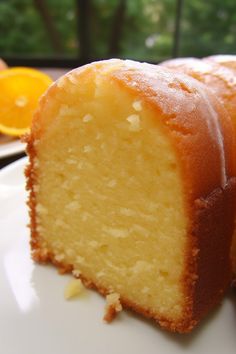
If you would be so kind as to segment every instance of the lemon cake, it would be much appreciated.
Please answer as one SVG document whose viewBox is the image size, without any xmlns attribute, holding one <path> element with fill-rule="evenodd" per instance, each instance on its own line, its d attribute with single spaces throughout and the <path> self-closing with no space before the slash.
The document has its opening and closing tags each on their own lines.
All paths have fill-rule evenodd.
<svg viewBox="0 0 236 354">
<path fill-rule="evenodd" d="M 215 55 L 208 57 L 204 58 L 205 61 L 218 63 L 220 65 L 232 70 L 233 74 L 232 75 L 231 80 L 235 82 L 236 74 L 236 55 L 229 55 L 224 54 L 226 55 Z M 232 258 L 233 262 L 234 280 L 234 286 L 236 286 L 236 230 L 235 228 L 234 233 L 232 247 Z M 234 123 L 235 135 L 236 137 L 236 122 L 234 119 Z M 233 94 L 236 95 L 236 85 L 234 85 L 234 90 Z"/>
<path fill-rule="evenodd" d="M 81 279 L 86 286 L 94 288 L 104 295 L 115 294 L 121 307 L 129 308 L 155 320 L 163 327 L 170 331 L 189 332 L 209 310 L 219 302 L 229 285 L 231 274 L 229 254 L 233 225 L 235 184 L 233 158 L 233 140 L 231 123 L 224 108 L 211 93 L 207 91 L 201 83 L 187 76 L 177 74 L 163 68 L 143 63 L 114 59 L 90 64 L 72 71 L 55 82 L 41 99 L 38 109 L 34 117 L 30 134 L 26 137 L 29 162 L 26 172 L 29 198 L 32 257 L 39 262 L 53 262 L 62 272 L 69 271 Z"/>
<path fill-rule="evenodd" d="M 233 123 L 235 136 L 236 138 L 236 82 L 235 78 L 236 68 L 236 56 L 230 55 L 219 55 L 215 56 L 209 57 L 202 60 L 194 58 L 185 58 L 173 59 L 160 64 L 170 69 L 187 74 L 204 83 L 216 94 L 223 104 L 228 112 Z M 231 255 L 233 267 L 234 278 L 236 278 L 236 229 L 235 227 L 233 238 L 231 251 Z M 236 147 L 235 152 L 236 154 Z"/>
</svg>

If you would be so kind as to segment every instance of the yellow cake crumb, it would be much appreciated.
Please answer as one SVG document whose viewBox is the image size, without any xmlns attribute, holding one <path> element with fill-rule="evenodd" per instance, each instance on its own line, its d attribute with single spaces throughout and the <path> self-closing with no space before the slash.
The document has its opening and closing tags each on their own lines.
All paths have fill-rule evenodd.
<svg viewBox="0 0 236 354">
<path fill-rule="evenodd" d="M 133 114 L 127 117 L 127 121 L 130 123 L 129 130 L 135 132 L 140 131 L 141 127 L 140 129 L 140 120 L 139 115 L 135 114 Z"/>
<path fill-rule="evenodd" d="M 92 151 L 92 147 L 89 145 L 85 145 L 83 148 L 83 152 L 87 153 Z"/>
<path fill-rule="evenodd" d="M 134 109 L 134 110 L 139 111 L 143 110 L 142 109 L 142 106 L 141 101 L 134 101 L 132 105 Z"/>
<path fill-rule="evenodd" d="M 81 293 L 84 289 L 83 285 L 80 279 L 73 279 L 67 284 L 65 288 L 64 295 L 65 299 L 68 300 L 77 296 L 81 294 Z"/>
<path fill-rule="evenodd" d="M 75 268 L 72 272 L 72 273 L 75 278 L 79 278 L 80 274 L 81 274 L 80 270 L 76 269 Z"/>
<path fill-rule="evenodd" d="M 118 313 L 122 311 L 122 306 L 120 300 L 120 294 L 116 293 L 112 293 L 108 295 L 107 294 L 106 299 L 105 314 L 103 320 L 109 323 L 116 317 Z"/>
<path fill-rule="evenodd" d="M 111 179 L 113 180 L 110 180 L 107 184 L 108 187 L 113 188 L 116 186 L 117 182 L 115 179 Z"/>
<path fill-rule="evenodd" d="M 82 118 L 83 122 L 88 122 L 92 120 L 93 118 L 94 117 L 90 114 L 86 114 L 83 118 L 83 120 Z"/>
</svg>

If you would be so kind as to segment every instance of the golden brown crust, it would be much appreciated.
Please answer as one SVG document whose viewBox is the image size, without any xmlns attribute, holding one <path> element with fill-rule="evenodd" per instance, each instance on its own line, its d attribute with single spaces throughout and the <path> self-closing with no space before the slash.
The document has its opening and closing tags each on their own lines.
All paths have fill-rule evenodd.
<svg viewBox="0 0 236 354">
<path fill-rule="evenodd" d="M 214 92 L 224 105 L 230 116 L 233 120 L 234 125 L 236 125 L 236 82 L 234 78 L 235 73 L 228 67 L 221 65 L 215 61 L 211 60 L 202 60 L 195 58 L 180 58 L 163 62 L 161 65 L 169 69 L 175 70 L 180 73 L 184 73 L 189 75 L 194 78 L 203 83 Z"/>
<path fill-rule="evenodd" d="M 114 306 L 109 306 L 105 313 L 104 317 L 103 318 L 104 321 L 108 323 L 112 322 L 115 318 L 117 316 L 117 312 Z"/>
<path fill-rule="evenodd" d="M 215 56 L 207 57 L 202 60 L 191 58 L 183 58 L 167 61 L 161 64 L 164 66 L 187 74 L 206 84 L 218 95 L 228 112 L 232 121 L 234 128 L 234 134 L 236 138 L 236 83 L 235 79 L 236 67 L 236 55 L 217 55 Z M 236 277 L 236 228 L 234 231 L 231 253 L 233 267 L 234 277 Z M 234 146 L 234 156 L 236 151 L 236 146 Z M 236 158 L 234 157 L 234 165 L 236 162 Z M 233 175 L 236 175 L 235 171 Z"/>
<path fill-rule="evenodd" d="M 169 319 L 160 317 L 121 297 L 121 302 L 124 307 L 132 309 L 159 322 L 161 326 L 171 331 L 189 332 L 206 312 L 219 301 L 228 286 L 230 277 L 229 260 L 229 247 L 233 225 L 233 219 L 232 215 L 234 208 L 233 202 L 235 190 L 235 181 L 231 178 L 235 170 L 233 156 L 234 142 L 230 120 L 225 111 L 211 93 L 206 92 L 201 84 L 191 78 L 172 73 L 167 70 L 148 65 L 144 66 L 133 62 L 122 62 L 118 61 L 112 61 L 116 67 L 107 74 L 110 78 L 124 89 L 139 96 L 149 107 L 157 112 L 162 125 L 169 137 L 181 167 L 186 205 L 186 211 L 189 216 L 189 240 L 186 252 L 186 270 L 183 275 L 182 284 L 185 294 L 185 317 L 177 323 Z M 27 188 L 30 192 L 28 204 L 30 208 L 31 245 L 33 258 L 39 262 L 53 262 L 62 272 L 73 271 L 73 266 L 56 261 L 54 255 L 41 247 L 41 240 L 37 230 L 35 209 L 36 197 L 33 187 L 36 183 L 34 160 L 36 153 L 34 145 L 34 141 L 40 138 L 42 127 L 40 123 L 44 110 L 48 108 L 48 102 L 57 95 L 57 84 L 55 84 L 42 99 L 40 108 L 34 119 L 32 131 L 27 140 L 30 163 L 26 170 L 27 181 Z M 219 136 L 216 141 L 209 128 L 209 118 L 211 114 L 216 115 Z M 80 275 L 86 287 L 95 287 L 103 296 L 110 292 Z M 92 66 L 88 66 L 73 73 L 78 76 L 90 71 Z M 98 70 L 102 67 L 106 67 L 106 63 L 101 62 L 93 65 Z M 223 268 L 216 272 L 220 263 Z M 225 180 L 222 179 L 222 170 L 225 175 Z M 206 253 L 209 252 L 210 261 Z M 214 113 L 210 112 L 213 106 Z M 222 160 L 222 152 L 225 160 Z M 220 235 L 218 230 L 223 231 Z"/>
<path fill-rule="evenodd" d="M 233 276 L 234 280 L 233 284 L 235 284 L 236 286 L 236 226 L 234 229 L 232 245 L 231 250 L 231 254 L 233 269 Z M 236 219 L 235 222 L 236 224 Z"/>
<path fill-rule="evenodd" d="M 236 178 L 234 177 L 229 180 L 228 184 L 224 190 L 220 188 L 216 189 L 205 199 L 202 198 L 195 201 L 194 205 L 195 211 L 195 221 L 193 224 L 192 234 L 195 245 L 191 247 L 196 254 L 196 263 L 195 263 L 197 278 L 194 283 L 194 290 L 193 313 L 195 318 L 199 318 L 206 313 L 206 310 L 217 304 L 222 297 L 230 282 L 231 278 L 231 265 L 230 258 L 223 256 L 230 253 L 231 237 L 225 237 L 225 235 L 232 235 L 232 231 L 234 227 L 234 221 L 235 199 L 236 195 L 235 190 L 236 182 Z M 191 264 L 190 253 L 188 254 L 190 264 Z M 222 221 L 222 215 L 224 216 Z"/>
<path fill-rule="evenodd" d="M 22 141 L 26 143 L 26 152 L 29 158 L 29 162 L 25 169 L 26 183 L 26 190 L 30 192 L 29 193 L 28 197 L 27 204 L 29 208 L 29 212 L 30 222 L 29 226 L 31 231 L 31 238 L 30 243 L 32 250 L 36 249 L 34 250 L 40 249 L 40 244 L 37 239 L 36 224 L 35 198 L 35 193 L 34 186 L 36 182 L 36 179 L 34 165 L 34 160 L 36 153 L 35 154 L 34 144 L 34 140 L 33 140 L 31 135 L 30 134 L 26 134 L 22 139 Z"/>
<path fill-rule="evenodd" d="M 103 319 L 105 321 L 108 323 L 112 322 L 118 314 L 118 313 L 122 311 L 122 306 L 120 302 L 120 295 L 117 293 L 111 293 L 106 296 L 106 300 L 107 302 L 105 308 L 105 313 Z"/>
</svg>

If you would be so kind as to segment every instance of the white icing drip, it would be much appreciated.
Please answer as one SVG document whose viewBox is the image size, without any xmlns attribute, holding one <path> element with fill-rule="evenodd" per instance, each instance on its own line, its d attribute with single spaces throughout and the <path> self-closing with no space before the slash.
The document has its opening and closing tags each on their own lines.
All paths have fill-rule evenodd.
<svg viewBox="0 0 236 354">
<path fill-rule="evenodd" d="M 209 102 L 209 101 L 204 91 L 204 90 L 199 87 L 198 86 L 199 91 L 201 94 L 202 98 L 206 104 L 209 112 L 210 113 L 206 116 L 210 118 L 206 120 L 209 131 L 211 134 L 213 139 L 217 141 L 219 148 L 220 152 L 221 170 L 221 186 L 224 188 L 227 182 L 226 167 L 225 155 L 224 146 L 224 139 L 221 130 L 220 124 L 218 119 L 217 114 Z"/>
</svg>

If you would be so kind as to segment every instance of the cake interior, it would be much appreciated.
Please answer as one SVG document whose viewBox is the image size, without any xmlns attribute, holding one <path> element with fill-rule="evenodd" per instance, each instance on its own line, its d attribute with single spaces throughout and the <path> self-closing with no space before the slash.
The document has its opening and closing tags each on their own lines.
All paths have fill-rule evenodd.
<svg viewBox="0 0 236 354">
<path fill-rule="evenodd" d="M 182 280 L 185 263 L 184 254 L 186 246 L 187 220 L 185 214 L 181 176 L 174 151 L 156 112 L 136 94 L 112 78 L 108 80 L 102 75 L 94 71 L 88 81 L 83 76 L 64 81 L 50 104 L 50 117 L 42 112 L 44 131 L 35 145 L 36 152 L 35 165 L 38 184 L 34 187 L 36 192 L 37 230 L 40 240 L 41 252 L 51 252 L 56 260 L 66 265 L 70 264 L 86 278 L 92 281 L 96 286 L 111 292 L 119 292 L 121 299 L 137 305 L 159 318 L 181 319 L 184 305 L 184 289 Z"/>
</svg>

